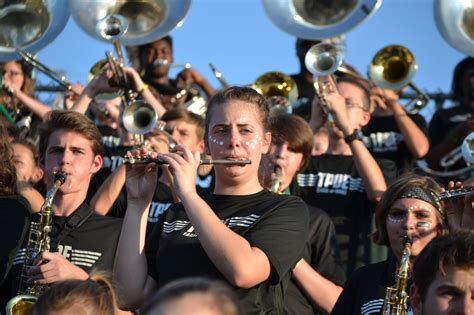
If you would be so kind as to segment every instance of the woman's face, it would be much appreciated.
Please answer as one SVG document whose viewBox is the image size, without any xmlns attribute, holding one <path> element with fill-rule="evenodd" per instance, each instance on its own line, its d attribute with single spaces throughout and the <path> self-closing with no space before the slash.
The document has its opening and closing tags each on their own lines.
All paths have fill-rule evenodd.
<svg viewBox="0 0 474 315">
<path fill-rule="evenodd" d="M 15 89 L 20 90 L 22 87 L 24 83 L 24 76 L 21 65 L 20 65 L 16 62 L 10 61 L 12 62 L 7 62 L 3 67 L 3 72 L 4 80 L 9 80 L 12 84 Z"/>
<path fill-rule="evenodd" d="M 416 257 L 427 244 L 438 235 L 440 223 L 436 215 L 436 209 L 430 204 L 422 200 L 410 198 L 403 198 L 396 201 L 389 210 L 386 221 L 386 225 L 390 246 L 397 258 L 400 258 L 404 245 L 404 239 L 407 235 L 413 241 L 411 252 L 412 257 Z"/>
<path fill-rule="evenodd" d="M 249 159 L 253 164 L 241 166 L 236 165 L 222 166 L 215 166 L 216 170 L 216 177 L 224 176 L 248 180 L 253 177 L 257 178 L 258 168 L 262 155 L 268 151 L 269 145 L 271 140 L 271 136 L 269 132 L 264 133 L 259 111 L 254 104 L 238 100 L 231 100 L 215 109 L 210 120 L 208 128 L 208 149 L 213 159 L 229 159 L 238 160 Z"/>
</svg>

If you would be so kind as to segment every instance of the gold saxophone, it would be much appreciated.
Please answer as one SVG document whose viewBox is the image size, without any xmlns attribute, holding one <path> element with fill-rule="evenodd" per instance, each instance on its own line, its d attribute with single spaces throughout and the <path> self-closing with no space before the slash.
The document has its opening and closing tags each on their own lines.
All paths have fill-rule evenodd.
<svg viewBox="0 0 474 315">
<path fill-rule="evenodd" d="M 28 275 L 27 273 L 30 267 L 33 266 L 34 260 L 40 256 L 44 251 L 49 251 L 50 245 L 50 241 L 49 234 L 52 229 L 52 204 L 54 196 L 61 185 L 65 182 L 66 178 L 65 174 L 61 173 L 54 173 L 54 186 L 47 192 L 45 201 L 41 208 L 39 222 L 33 222 L 31 223 L 24 261 L 22 269 L 19 288 L 18 295 L 10 299 L 6 307 L 6 315 L 22 315 L 31 314 L 33 306 L 37 299 L 44 291 L 48 287 L 45 285 L 27 283 Z"/>
<path fill-rule="evenodd" d="M 387 287 L 386 294 L 383 307 L 382 314 L 387 315 L 407 315 L 407 303 L 408 295 L 406 291 L 409 277 L 410 260 L 411 252 L 412 241 L 407 237 L 404 243 L 404 250 L 403 250 L 398 269 L 396 272 L 396 282 L 394 287 Z"/>
<path fill-rule="evenodd" d="M 280 190 L 281 183 L 282 179 L 282 170 L 280 166 L 276 165 L 274 169 L 275 176 L 274 180 L 270 189 L 270 191 L 275 193 L 280 194 L 279 190 Z"/>
</svg>

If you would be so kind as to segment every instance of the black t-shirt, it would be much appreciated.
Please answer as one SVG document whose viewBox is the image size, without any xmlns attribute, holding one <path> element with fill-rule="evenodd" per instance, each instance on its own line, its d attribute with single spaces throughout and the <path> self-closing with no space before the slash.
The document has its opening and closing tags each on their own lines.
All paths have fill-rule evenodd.
<svg viewBox="0 0 474 315">
<path fill-rule="evenodd" d="M 104 125 L 101 125 L 97 126 L 102 136 L 102 142 L 105 147 L 115 147 L 119 146 L 120 142 L 120 138 L 118 132 L 116 128 L 111 128 L 110 126 Z"/>
<path fill-rule="evenodd" d="M 52 245 L 51 250 L 59 252 L 68 260 L 88 273 L 95 269 L 103 270 L 111 272 L 113 268 L 115 253 L 121 230 L 122 220 L 120 219 L 102 216 L 92 212 L 87 204 L 83 203 L 73 214 L 67 217 L 57 216 L 53 216 L 52 221 L 52 229 L 50 236 Z M 16 294 L 18 286 L 26 251 L 26 241 L 17 253 L 12 268 L 12 294 Z M 60 240 L 57 246 L 53 245 L 58 242 L 58 237 L 61 232 L 74 216 L 74 213 L 80 213 L 82 218 L 79 224 Z M 39 218 L 39 214 L 34 214 L 31 219 L 37 222 Z"/>
<path fill-rule="evenodd" d="M 405 143 L 403 136 L 397 124 L 394 116 L 372 116 L 370 122 L 365 126 L 364 131 L 365 136 L 364 139 L 364 143 L 375 159 L 386 159 L 394 162 L 397 168 L 397 175 L 410 170 L 414 167 L 415 160 Z M 422 115 L 417 114 L 415 115 L 408 115 L 421 130 L 426 134 L 427 132 L 427 124 Z"/>
<path fill-rule="evenodd" d="M 395 286 L 396 261 L 394 258 L 379 263 L 366 266 L 357 270 L 347 282 L 345 287 L 336 304 L 332 312 L 333 315 L 364 314 L 380 314 L 383 307 L 387 287 Z M 408 294 L 410 283 L 406 289 Z"/>
<path fill-rule="evenodd" d="M 328 215 L 320 209 L 309 206 L 309 236 L 306 242 L 303 257 L 312 267 L 315 270 L 327 279 L 338 285 L 343 286 L 345 279 L 344 271 L 336 260 L 335 254 L 337 246 L 336 242 L 334 225 Z M 285 297 L 285 314 L 292 314 L 296 315 L 305 314 L 317 314 L 318 310 L 314 308 L 310 299 L 303 293 L 294 279 L 292 279 L 289 284 Z"/>
<path fill-rule="evenodd" d="M 147 223 L 147 235 L 152 231 L 154 227 L 162 216 L 174 202 L 172 192 L 169 186 L 160 181 L 158 181 L 152 200 L 150 205 L 149 212 Z M 111 209 L 107 214 L 107 216 L 117 217 L 122 218 L 124 217 L 127 209 L 127 191 L 125 186 L 124 186 L 118 198 L 114 203 Z"/>
<path fill-rule="evenodd" d="M 308 234 L 308 211 L 305 204 L 298 198 L 293 196 L 279 195 L 264 190 L 255 194 L 243 196 L 210 195 L 205 200 L 227 227 L 247 240 L 251 246 L 261 249 L 267 255 L 272 267 L 272 276 L 265 281 L 249 289 L 235 288 L 246 314 L 280 314 L 283 310 L 283 296 L 291 276 L 291 269 L 301 257 Z M 164 216 L 161 224 L 157 225 L 147 240 L 146 247 L 149 274 L 155 279 L 160 287 L 173 280 L 185 277 L 196 276 L 202 276 L 227 281 L 214 265 L 202 247 L 192 225 L 187 216 L 182 204 L 175 204 L 168 209 Z"/>
<path fill-rule="evenodd" d="M 30 215 L 31 211 L 28 202 L 22 197 L 18 195 L 14 195 L 12 196 L 4 196 L 0 197 L 0 240 L 0 286 L 1 286 L 11 267 L 16 254 L 19 248 L 22 244 L 28 232 L 30 223 Z"/>
<path fill-rule="evenodd" d="M 353 270 L 369 263 L 369 249 L 370 243 L 369 238 L 372 214 L 374 204 L 368 200 L 362 179 L 358 173 L 353 157 L 349 156 L 324 154 L 320 156 L 312 156 L 307 167 L 298 174 L 292 185 L 292 192 L 303 199 L 308 204 L 323 209 L 329 216 L 335 225 L 337 242 L 339 246 L 338 258 L 342 264 L 347 275 L 351 274 Z"/>
<path fill-rule="evenodd" d="M 458 125 L 466 121 L 471 117 L 474 117 L 474 108 L 470 107 L 461 106 L 457 106 L 439 110 L 434 114 L 430 122 L 428 131 L 431 148 L 433 148 L 437 145 L 442 142 L 445 137 Z M 463 181 L 474 175 L 474 167 L 468 167 L 462 157 L 458 162 L 451 166 L 441 169 L 444 171 L 452 171 L 465 168 L 467 171 L 457 176 L 449 176 L 449 178 L 439 178 L 441 181 L 446 183 L 451 180 L 456 181 Z"/>
<path fill-rule="evenodd" d="M 298 90 L 298 99 L 297 106 L 294 106 L 293 113 L 302 117 L 306 120 L 309 121 L 311 113 L 311 104 L 315 94 L 314 84 L 307 81 L 304 75 L 300 74 L 294 74 L 290 76 L 295 80 Z"/>
<path fill-rule="evenodd" d="M 123 164 L 124 157 L 128 151 L 134 148 L 131 146 L 120 145 L 115 147 L 104 147 L 105 151 L 103 157 L 103 161 L 101 169 L 93 176 L 90 184 L 87 196 L 87 201 L 89 202 L 100 187 L 105 181 L 114 171 L 118 167 Z"/>
</svg>

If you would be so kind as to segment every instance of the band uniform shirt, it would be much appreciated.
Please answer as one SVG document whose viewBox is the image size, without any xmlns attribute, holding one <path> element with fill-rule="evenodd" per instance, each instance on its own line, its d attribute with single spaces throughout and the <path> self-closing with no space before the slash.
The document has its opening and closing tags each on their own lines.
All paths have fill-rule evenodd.
<svg viewBox="0 0 474 315">
<path fill-rule="evenodd" d="M 99 125 L 97 126 L 102 136 L 102 142 L 105 147 L 116 147 L 120 145 L 120 138 L 117 129 L 106 125 Z"/>
<path fill-rule="evenodd" d="M 455 127 L 473 117 L 474 117 L 474 108 L 458 105 L 453 107 L 442 109 L 435 112 L 430 122 L 428 131 L 430 142 L 430 147 L 433 148 L 443 141 L 443 140 Z M 474 175 L 474 167 L 467 167 L 466 163 L 462 157 L 458 162 L 451 166 L 441 169 L 444 171 L 452 171 L 464 168 L 466 168 L 466 172 L 464 172 L 460 175 L 442 179 L 442 182 L 446 184 L 450 181 L 463 181 Z M 457 146 L 461 145 L 463 139 L 458 139 L 459 143 Z"/>
<path fill-rule="evenodd" d="M 387 287 L 393 287 L 395 283 L 395 275 L 397 267 L 396 259 L 392 256 L 391 258 L 385 261 L 363 267 L 355 271 L 351 277 L 347 282 L 345 287 L 338 300 L 331 314 L 334 315 L 342 315 L 359 314 L 363 315 L 374 314 L 381 314 L 383 307 Z M 409 289 L 411 285 L 410 280 L 405 290 L 409 293 Z M 407 302 L 408 307 L 411 304 Z"/>
<path fill-rule="evenodd" d="M 267 255 L 272 267 L 272 272 L 269 279 L 249 289 L 235 288 L 246 314 L 281 314 L 283 310 L 283 300 L 285 291 L 291 276 L 291 269 L 301 257 L 308 234 L 308 211 L 305 204 L 296 196 L 276 195 L 266 190 L 251 195 L 239 196 L 209 195 L 205 200 L 227 227 L 247 240 L 251 246 L 261 249 Z M 205 252 L 181 203 L 172 205 L 165 214 L 161 223 L 153 230 L 146 243 L 146 252 L 150 276 L 156 280 L 159 288 L 173 280 L 186 277 L 199 276 L 222 280 L 229 283 L 212 262 Z"/>
<path fill-rule="evenodd" d="M 31 209 L 27 200 L 20 195 L 14 195 L 10 196 L 0 196 L 0 230 L 2 234 L 0 244 L 0 287 L 9 272 L 17 252 L 27 235 L 30 225 L 30 217 Z"/>
<path fill-rule="evenodd" d="M 307 167 L 298 174 L 292 184 L 292 193 L 300 197 L 309 205 L 320 208 L 326 212 L 332 220 L 335 226 L 337 242 L 340 250 L 336 253 L 338 261 L 342 264 L 347 275 L 351 274 L 355 269 L 369 263 L 370 259 L 369 254 L 370 243 L 369 236 L 374 204 L 368 200 L 362 179 L 358 173 L 353 156 L 323 154 L 319 156 L 312 156 Z"/>
<path fill-rule="evenodd" d="M 62 254 L 68 261 L 81 268 L 88 273 L 95 269 L 103 270 L 112 272 L 115 254 L 121 230 L 122 220 L 117 218 L 102 216 L 92 211 L 92 214 L 79 225 L 73 229 L 61 240 L 56 250 L 52 247 L 51 252 L 56 251 Z M 26 238 L 23 246 L 17 253 L 12 270 L 13 279 L 12 288 L 12 294 L 16 294 L 18 286 L 26 251 Z M 52 216 L 52 231 L 50 234 L 51 243 L 55 244 L 60 233 L 64 228 L 69 217 L 57 216 Z M 91 210 L 85 201 L 76 211 L 80 209 L 87 213 Z M 34 214 L 31 220 L 38 220 L 39 214 Z"/>
<path fill-rule="evenodd" d="M 337 261 L 335 255 L 337 248 L 334 225 L 328 215 L 319 208 L 308 206 L 309 214 L 309 236 L 306 242 L 303 257 L 311 267 L 324 277 L 339 286 L 343 286 L 345 281 L 345 275 L 344 271 Z M 284 302 L 285 306 L 285 314 L 301 315 L 304 314 L 319 314 L 318 309 L 314 307 L 311 301 L 299 287 L 296 281 L 292 278 L 290 282 L 286 293 Z"/>
<path fill-rule="evenodd" d="M 407 171 L 412 170 L 415 165 L 416 160 L 408 148 L 404 140 L 404 138 L 397 124 L 394 116 L 372 116 L 370 122 L 364 127 L 363 131 L 365 136 L 363 141 L 370 152 L 375 159 L 386 159 L 395 163 L 397 170 L 397 176 Z M 419 114 L 408 115 L 411 120 L 418 126 L 423 133 L 427 134 L 427 124 L 425 119 Z"/>
</svg>

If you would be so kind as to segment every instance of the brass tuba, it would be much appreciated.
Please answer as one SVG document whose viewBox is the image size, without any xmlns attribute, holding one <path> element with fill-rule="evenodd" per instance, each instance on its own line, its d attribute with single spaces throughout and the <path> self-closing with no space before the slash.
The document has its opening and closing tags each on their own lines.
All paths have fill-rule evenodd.
<svg viewBox="0 0 474 315">
<path fill-rule="evenodd" d="M 411 101 L 404 105 L 406 111 L 411 114 L 416 114 L 430 102 L 428 96 L 420 90 L 417 86 L 412 83 L 412 79 L 418 68 L 413 55 L 406 47 L 398 45 L 390 45 L 381 49 L 375 54 L 369 67 L 369 77 L 372 83 L 383 88 L 395 90 L 399 90 L 405 86 L 409 86 L 415 93 L 415 97 Z"/>
<path fill-rule="evenodd" d="M 49 234 L 52 229 L 52 218 L 53 214 L 52 207 L 53 200 L 56 193 L 59 188 L 66 180 L 66 175 L 62 173 L 55 173 L 53 187 L 47 192 L 45 200 L 40 211 L 40 217 L 38 222 L 32 222 L 30 227 L 26 250 L 25 258 L 22 269 L 18 294 L 7 303 L 6 310 L 6 315 L 24 315 L 31 314 L 32 308 L 38 297 L 43 293 L 47 286 L 27 283 L 29 267 L 33 266 L 33 262 L 44 252 L 50 250 L 50 243 Z"/>
<path fill-rule="evenodd" d="M 455 49 L 463 53 L 472 57 L 474 56 L 474 4 L 472 1 L 456 0 L 434 0 L 434 14 L 436 25 L 443 38 Z"/>
<path fill-rule="evenodd" d="M 14 60 L 19 59 L 16 49 L 19 48 L 35 53 L 46 46 L 58 36 L 64 28 L 70 15 L 68 3 L 64 1 L 50 0 L 18 0 L 14 1 L 0 1 L 0 61 Z"/>
</svg>

